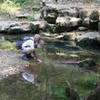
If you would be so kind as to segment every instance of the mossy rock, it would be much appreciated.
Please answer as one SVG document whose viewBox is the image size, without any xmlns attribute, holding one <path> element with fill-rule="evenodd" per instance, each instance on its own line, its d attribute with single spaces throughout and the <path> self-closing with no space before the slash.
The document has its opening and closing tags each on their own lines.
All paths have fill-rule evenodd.
<svg viewBox="0 0 100 100">
<path fill-rule="evenodd" d="M 83 60 L 79 62 L 79 67 L 89 69 L 94 69 L 96 64 L 94 59 L 92 59 L 88 58 L 88 59 Z"/>
</svg>

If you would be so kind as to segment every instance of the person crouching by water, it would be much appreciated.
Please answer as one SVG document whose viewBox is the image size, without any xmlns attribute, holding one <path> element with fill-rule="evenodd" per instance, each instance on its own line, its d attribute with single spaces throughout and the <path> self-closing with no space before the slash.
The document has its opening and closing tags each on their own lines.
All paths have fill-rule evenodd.
<svg viewBox="0 0 100 100">
<path fill-rule="evenodd" d="M 37 49 L 40 44 L 41 38 L 39 34 L 35 34 L 37 35 L 34 35 L 34 37 L 26 37 L 25 36 L 24 41 L 22 45 L 22 53 L 24 53 L 23 57 L 21 58 L 25 60 L 29 60 L 33 59 L 38 62 L 42 62 L 37 56 L 35 49 L 36 47 Z"/>
</svg>

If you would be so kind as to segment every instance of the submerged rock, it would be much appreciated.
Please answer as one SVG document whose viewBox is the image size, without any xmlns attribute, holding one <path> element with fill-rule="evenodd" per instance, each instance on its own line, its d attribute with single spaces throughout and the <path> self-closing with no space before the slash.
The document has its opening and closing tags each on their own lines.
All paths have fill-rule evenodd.
<svg viewBox="0 0 100 100">
<path fill-rule="evenodd" d="M 79 27 L 78 30 L 81 31 L 87 31 L 89 29 L 85 27 Z"/>
<path fill-rule="evenodd" d="M 25 72 L 23 74 L 22 72 L 22 77 L 27 81 L 33 84 L 34 84 L 37 78 L 37 75 L 32 74 Z"/>
<path fill-rule="evenodd" d="M 85 68 L 90 70 L 94 70 L 95 68 L 96 63 L 94 59 L 91 59 L 90 58 L 86 59 L 81 61 L 79 61 L 78 65 L 80 66 L 78 67 Z"/>
</svg>

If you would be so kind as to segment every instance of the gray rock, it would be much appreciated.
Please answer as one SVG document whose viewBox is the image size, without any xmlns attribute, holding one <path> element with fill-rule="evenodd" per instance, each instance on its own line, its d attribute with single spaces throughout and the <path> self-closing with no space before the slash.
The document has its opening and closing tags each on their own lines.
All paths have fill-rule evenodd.
<svg viewBox="0 0 100 100">
<path fill-rule="evenodd" d="M 80 26 L 82 21 L 81 20 L 80 18 L 70 17 L 59 17 L 56 19 L 57 31 L 70 31 L 76 29 L 76 27 Z"/>
<path fill-rule="evenodd" d="M 0 21 L 1 22 L 0 25 L 0 33 L 3 33 L 1 32 L 6 33 L 12 34 L 10 33 L 15 34 L 16 33 L 17 34 L 30 33 L 30 32 L 35 33 L 39 33 L 37 32 L 41 29 L 42 30 L 46 28 L 47 26 L 47 22 L 45 21 L 35 21 L 31 22 L 25 21 L 26 22 L 12 21 Z"/>
<path fill-rule="evenodd" d="M 8 33 L 6 32 L 11 33 L 19 33 L 23 32 L 30 31 L 29 27 L 30 23 L 29 22 L 25 22 L 11 21 L 0 21 L 1 22 L 0 25 L 0 32 L 3 32 Z"/>
<path fill-rule="evenodd" d="M 91 18 L 87 17 L 83 20 L 83 26 L 88 27 L 89 27 L 90 23 L 90 19 Z"/>
<path fill-rule="evenodd" d="M 80 17 L 83 21 L 87 16 L 88 18 L 88 11 L 84 9 L 78 9 L 79 11 L 78 10 L 79 15 L 79 19 Z"/>
<path fill-rule="evenodd" d="M 80 31 L 84 31 L 89 30 L 85 27 L 79 27 L 78 30 Z"/>
<path fill-rule="evenodd" d="M 31 31 L 30 27 L 30 23 L 26 22 L 28 23 L 20 23 L 17 25 L 12 25 L 7 29 L 8 33 L 12 33 L 15 34 L 13 33 L 20 34 L 26 33 Z"/>
<path fill-rule="evenodd" d="M 80 32 L 82 33 L 78 32 L 80 33 L 76 32 L 77 37 L 76 38 L 78 42 L 82 40 L 82 39 L 89 38 L 87 39 L 92 39 L 92 40 L 100 37 L 100 33 L 98 32 L 82 32 L 84 33 Z"/>
</svg>

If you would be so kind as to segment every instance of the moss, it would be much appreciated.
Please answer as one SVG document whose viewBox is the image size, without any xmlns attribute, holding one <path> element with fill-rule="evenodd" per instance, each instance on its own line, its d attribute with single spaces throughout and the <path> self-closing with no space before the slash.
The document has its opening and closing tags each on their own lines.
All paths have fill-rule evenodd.
<svg viewBox="0 0 100 100">
<path fill-rule="evenodd" d="M 12 43 L 8 41 L 1 41 L 0 44 L 0 49 L 2 49 L 12 51 L 17 51 L 15 44 L 16 43 Z"/>
</svg>

